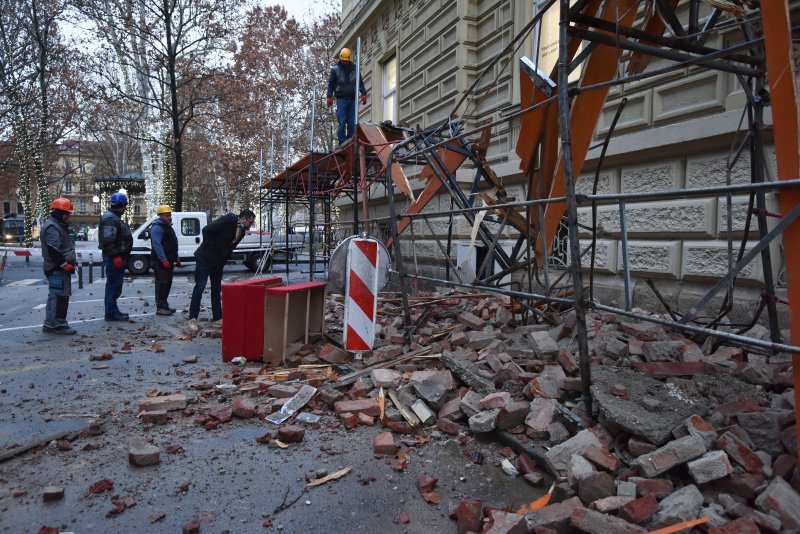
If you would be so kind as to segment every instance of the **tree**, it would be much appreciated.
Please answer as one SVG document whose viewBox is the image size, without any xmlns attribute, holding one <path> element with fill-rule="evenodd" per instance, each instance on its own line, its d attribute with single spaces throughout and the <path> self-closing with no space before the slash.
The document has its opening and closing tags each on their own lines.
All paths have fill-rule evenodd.
<svg viewBox="0 0 800 534">
<path fill-rule="evenodd" d="M 0 111 L 0 117 L 6 118 L 6 131 L 14 141 L 13 161 L 18 179 L 17 192 L 25 212 L 25 241 L 29 247 L 32 243 L 34 218 L 42 221 L 49 208 L 48 180 L 45 169 L 45 155 L 55 145 L 71 119 L 70 113 L 75 108 L 69 105 L 60 106 L 59 120 L 55 120 L 50 106 L 55 95 L 70 102 L 70 89 L 64 90 L 63 84 L 70 85 L 71 73 L 69 52 L 62 46 L 57 24 L 65 6 L 58 0 L 7 0 L 0 4 Z M 35 205 L 31 189 L 36 186 Z"/>
<path fill-rule="evenodd" d="M 105 40 L 105 52 L 96 68 L 103 78 L 102 92 L 109 101 L 123 99 L 137 110 L 137 118 L 128 134 L 140 141 L 144 172 L 149 172 L 154 145 L 168 149 L 168 158 L 164 162 L 164 176 L 159 189 L 157 177 L 145 175 L 148 190 L 160 189 L 158 198 L 153 191 L 148 197 L 148 210 L 152 211 L 158 202 L 171 202 L 176 210 L 182 210 L 184 189 L 184 157 L 183 138 L 188 126 L 213 103 L 205 91 L 207 85 L 221 69 L 228 56 L 225 39 L 237 24 L 239 8 L 245 0 L 74 0 L 79 12 L 93 22 L 98 36 Z"/>
</svg>

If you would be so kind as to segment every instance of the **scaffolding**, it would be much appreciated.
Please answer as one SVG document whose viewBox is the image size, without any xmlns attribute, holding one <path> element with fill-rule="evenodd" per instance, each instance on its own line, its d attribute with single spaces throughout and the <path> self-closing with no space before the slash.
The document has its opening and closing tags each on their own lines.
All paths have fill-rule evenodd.
<svg viewBox="0 0 800 534">
<path fill-rule="evenodd" d="M 782 238 L 784 243 L 800 243 L 800 121 L 798 114 L 795 61 L 788 2 L 716 1 L 709 17 L 701 18 L 700 0 L 689 0 L 685 23 L 678 18 L 678 0 L 550 0 L 500 54 L 485 68 L 446 122 L 433 128 L 419 129 L 378 126 L 387 142 L 376 142 L 375 135 L 358 135 L 351 144 L 352 194 L 356 233 L 360 225 L 380 223 L 389 225 L 394 272 L 399 280 L 408 337 L 415 337 L 408 300 L 413 280 L 510 296 L 535 321 L 551 321 L 549 310 L 573 309 L 577 319 L 576 337 L 586 414 L 592 415 L 591 372 L 585 312 L 593 310 L 656 323 L 704 341 L 708 347 L 723 340 L 770 353 L 781 351 L 793 353 L 796 406 L 800 403 L 800 246 L 785 247 L 788 301 L 777 294 L 770 243 Z M 739 134 L 731 145 L 726 183 L 709 187 L 638 193 L 597 194 L 597 183 L 624 99 L 602 144 L 591 194 L 578 194 L 575 185 L 593 141 L 594 132 L 610 88 L 689 67 L 697 66 L 734 74 L 746 97 Z M 686 311 L 671 309 L 652 282 L 647 283 L 666 309 L 669 319 L 633 309 L 626 206 L 636 201 L 724 197 L 727 207 L 728 271 Z M 544 15 L 550 8 L 559 10 L 558 62 L 552 72 L 543 72 L 536 61 L 520 60 L 520 109 L 491 122 L 469 128 L 467 118 L 453 118 L 465 99 L 478 99 L 493 85 L 482 78 L 501 61 L 510 62 L 522 41 L 539 29 Z M 593 279 L 597 233 L 597 204 L 616 202 L 623 258 L 624 306 L 612 306 L 593 299 Z M 492 128 L 517 118 L 521 128 L 517 148 L 527 190 L 525 199 L 510 198 L 485 158 Z M 400 240 L 409 240 L 414 248 L 413 222 L 426 224 L 446 262 L 444 279 L 409 272 Z M 735 305 L 735 280 L 751 261 L 761 262 L 764 279 L 761 299 L 751 320 L 739 325 L 722 324 Z M 462 216 L 473 230 L 473 243 L 480 243 L 486 252 L 472 279 L 464 279 L 453 261 L 453 218 Z M 732 230 L 732 194 L 750 194 L 742 240 L 735 243 Z M 550 268 L 553 242 L 560 226 L 567 228 L 567 268 L 556 275 Z M 369 217 L 367 193 L 374 184 L 384 186 L 389 216 Z M 772 130 L 775 142 L 778 180 L 767 180 L 764 136 Z M 408 182 L 396 172 L 406 166 L 423 167 L 416 178 L 426 185 L 419 196 L 404 190 Z M 746 153 L 750 159 L 750 184 L 731 184 L 730 170 Z M 768 341 L 743 335 L 766 314 Z M 469 188 L 464 190 L 455 173 L 467 162 L 474 176 Z M 449 197 L 451 210 L 423 211 L 436 196 Z M 780 192 L 780 214 L 768 211 L 765 194 L 770 191 Z M 791 342 L 782 339 L 779 317 L 790 312 Z M 578 207 L 592 208 L 593 226 L 582 227 L 578 219 Z M 721 31 L 738 31 L 743 39 L 733 43 L 710 38 Z M 443 218 L 448 222 L 447 238 L 439 238 L 430 221 Z M 717 295 L 723 295 L 721 307 L 710 317 L 700 317 Z M 373 154 L 380 165 L 356 164 L 359 153 Z M 505 231 L 516 239 L 510 253 L 499 244 Z M 652 57 L 670 61 L 667 66 L 646 70 Z M 401 212 L 395 196 L 406 194 L 411 205 Z M 772 106 L 773 127 L 764 124 L 764 107 Z M 592 232 L 592 240 L 581 249 L 580 230 Z M 523 280 L 510 287 L 505 279 L 514 273 Z M 618 72 L 623 51 L 627 56 L 627 72 Z M 575 70 L 581 69 L 579 82 L 570 81 Z M 360 222 L 358 193 L 363 192 Z M 747 242 L 755 225 L 756 241 Z"/>
</svg>

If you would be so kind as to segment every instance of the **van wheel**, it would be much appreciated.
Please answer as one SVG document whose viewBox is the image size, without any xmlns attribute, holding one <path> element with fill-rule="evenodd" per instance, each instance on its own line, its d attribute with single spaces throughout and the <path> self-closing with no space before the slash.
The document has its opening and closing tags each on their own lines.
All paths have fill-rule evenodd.
<svg viewBox="0 0 800 534">
<path fill-rule="evenodd" d="M 145 274 L 149 271 L 150 267 L 150 262 L 148 256 L 140 255 L 134 255 L 129 258 L 127 266 L 129 272 L 136 275 L 140 275 Z"/>
</svg>

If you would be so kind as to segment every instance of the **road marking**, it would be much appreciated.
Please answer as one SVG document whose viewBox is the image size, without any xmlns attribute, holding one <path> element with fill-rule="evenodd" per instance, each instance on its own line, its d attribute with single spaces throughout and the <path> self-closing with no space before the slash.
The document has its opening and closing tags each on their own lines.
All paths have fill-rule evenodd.
<svg viewBox="0 0 800 534">
<path fill-rule="evenodd" d="M 31 308 L 34 310 L 39 310 L 45 307 L 46 307 L 46 303 L 42 304 L 40 304 Z"/>
<path fill-rule="evenodd" d="M 25 279 L 12 282 L 6 285 L 6 287 L 12 287 L 29 286 L 39 282 L 44 282 L 46 279 L 40 279 Z"/>
<path fill-rule="evenodd" d="M 33 371 L 48 368 L 88 361 L 85 357 L 78 359 L 57 361 L 53 361 L 40 364 L 36 364 L 18 368 L 10 369 L 4 371 L 0 371 L 0 377 L 18 373 Z"/>
<path fill-rule="evenodd" d="M 0 332 L 14 331 L 21 330 L 29 329 L 42 328 L 41 323 L 36 325 L 32 325 L 16 327 L 12 327 L 0 329 Z M 101 321 L 105 318 L 101 317 L 97 318 L 78 320 L 74 320 L 70 321 L 70 324 L 76 324 Z M 149 313 L 129 315 L 132 318 L 149 316 L 153 316 L 156 314 L 153 312 Z"/>
</svg>

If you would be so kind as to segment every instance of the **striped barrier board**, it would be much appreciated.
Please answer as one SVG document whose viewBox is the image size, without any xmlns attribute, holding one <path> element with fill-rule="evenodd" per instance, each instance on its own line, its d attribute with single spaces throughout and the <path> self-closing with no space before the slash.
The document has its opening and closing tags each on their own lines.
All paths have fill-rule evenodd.
<svg viewBox="0 0 800 534">
<path fill-rule="evenodd" d="M 355 238 L 351 240 L 348 247 L 346 277 L 344 322 L 344 349 L 351 352 L 359 352 L 371 350 L 374 343 L 377 307 L 378 285 L 378 274 L 377 270 L 378 256 L 378 242 L 372 239 Z"/>
</svg>

